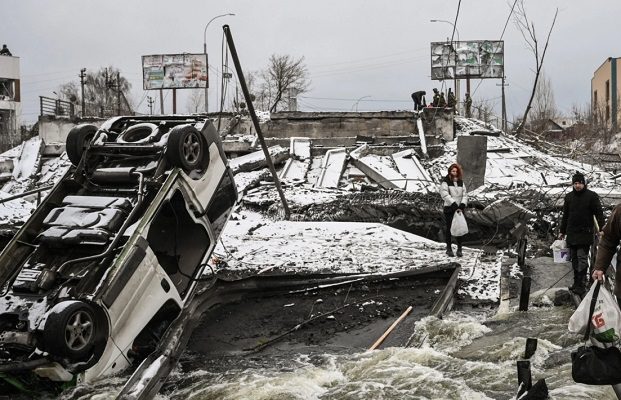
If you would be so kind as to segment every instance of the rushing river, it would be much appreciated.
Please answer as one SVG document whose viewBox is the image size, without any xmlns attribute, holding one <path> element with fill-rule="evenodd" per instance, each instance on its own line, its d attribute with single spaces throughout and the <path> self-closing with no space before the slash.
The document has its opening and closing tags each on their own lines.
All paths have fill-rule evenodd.
<svg viewBox="0 0 621 400">
<path fill-rule="evenodd" d="M 158 399 L 251 399 L 256 400 L 317 399 L 514 399 L 517 387 L 517 373 L 516 362 L 522 358 L 527 337 L 538 338 L 538 347 L 531 360 L 533 383 L 545 377 L 551 399 L 617 399 L 610 386 L 587 386 L 574 383 L 571 377 L 570 351 L 580 343 L 580 337 L 567 331 L 567 321 L 573 311 L 572 307 L 534 306 L 527 312 L 512 312 L 497 316 L 491 311 L 452 311 L 442 319 L 428 317 L 417 324 L 409 348 L 392 348 L 351 354 L 286 354 L 264 357 L 260 355 L 212 359 L 186 354 L 178 367 L 169 378 Z M 89 388 L 79 388 L 70 395 L 72 399 L 112 399 L 124 380 L 115 378 Z"/>
</svg>

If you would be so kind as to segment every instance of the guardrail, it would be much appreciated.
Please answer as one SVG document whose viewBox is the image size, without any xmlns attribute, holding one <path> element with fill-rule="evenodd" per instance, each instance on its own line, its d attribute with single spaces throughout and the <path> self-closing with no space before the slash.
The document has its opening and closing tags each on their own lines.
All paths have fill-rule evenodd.
<svg viewBox="0 0 621 400">
<path fill-rule="evenodd" d="M 38 96 L 40 97 L 40 116 L 49 115 L 71 117 L 75 116 L 75 108 L 74 104 L 67 101 L 42 96 Z"/>
</svg>

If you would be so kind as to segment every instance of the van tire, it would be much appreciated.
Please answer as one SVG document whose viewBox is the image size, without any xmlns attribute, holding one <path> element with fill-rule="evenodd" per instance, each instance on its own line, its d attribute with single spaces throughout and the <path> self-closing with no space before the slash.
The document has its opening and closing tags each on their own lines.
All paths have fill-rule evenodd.
<svg viewBox="0 0 621 400">
<path fill-rule="evenodd" d="M 102 320 L 92 305 L 82 301 L 69 301 L 59 303 L 50 311 L 44 326 L 44 332 L 45 350 L 51 354 L 57 356 L 65 357 L 74 362 L 85 361 L 90 358 L 96 345 L 107 338 L 106 327 L 102 325 Z"/>
<path fill-rule="evenodd" d="M 81 159 L 83 153 L 91 139 L 93 138 L 98 128 L 94 125 L 90 124 L 81 124 L 71 129 L 68 134 L 66 141 L 66 149 L 67 155 L 71 163 L 77 166 Z"/>
<path fill-rule="evenodd" d="M 204 139 L 199 131 L 192 126 L 189 125 L 175 126 L 169 133 L 166 151 L 166 156 L 169 163 L 175 167 L 181 168 L 187 172 L 194 170 L 199 169 L 204 165 L 208 165 L 209 156 L 206 151 L 206 147 Z"/>
</svg>

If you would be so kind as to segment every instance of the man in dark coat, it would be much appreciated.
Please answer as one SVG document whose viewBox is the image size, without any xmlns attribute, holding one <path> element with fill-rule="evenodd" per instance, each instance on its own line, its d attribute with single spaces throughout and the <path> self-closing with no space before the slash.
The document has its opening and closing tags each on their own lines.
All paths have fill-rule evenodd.
<svg viewBox="0 0 621 400">
<path fill-rule="evenodd" d="M 415 111 L 422 110 L 426 105 L 425 97 L 426 93 L 425 91 L 418 91 L 413 93 L 412 92 L 411 96 L 414 102 L 414 109 Z"/>
<path fill-rule="evenodd" d="M 560 238 L 565 239 L 570 250 L 574 275 L 574 283 L 570 290 L 581 295 L 585 293 L 586 287 L 586 276 L 588 265 L 588 258 L 589 248 L 593 244 L 594 228 L 594 217 L 600 230 L 604 223 L 603 213 L 599 197 L 596 193 L 586 188 L 586 181 L 584 175 L 578 172 L 572 176 L 573 190 L 565 196 L 563 210 L 563 214 L 560 229 Z"/>
</svg>

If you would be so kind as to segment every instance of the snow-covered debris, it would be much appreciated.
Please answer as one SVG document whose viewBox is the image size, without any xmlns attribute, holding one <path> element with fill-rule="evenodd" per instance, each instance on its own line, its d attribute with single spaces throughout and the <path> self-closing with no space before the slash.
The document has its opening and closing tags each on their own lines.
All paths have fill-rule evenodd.
<svg viewBox="0 0 621 400">
<path fill-rule="evenodd" d="M 271 273 L 305 274 L 328 273 L 364 273 L 385 274 L 431 266 L 438 266 L 458 262 L 462 267 L 460 275 L 463 285 L 462 294 L 484 300 L 497 301 L 499 297 L 499 279 L 500 269 L 498 259 L 484 259 L 480 250 L 464 248 L 464 257 L 458 259 L 446 257 L 445 245 L 425 238 L 380 224 L 370 223 L 307 222 L 273 221 L 252 212 L 244 211 L 235 215 L 228 224 L 215 252 L 228 263 L 228 272 L 235 272 L 241 275 L 252 275 L 262 270 Z"/>
</svg>

